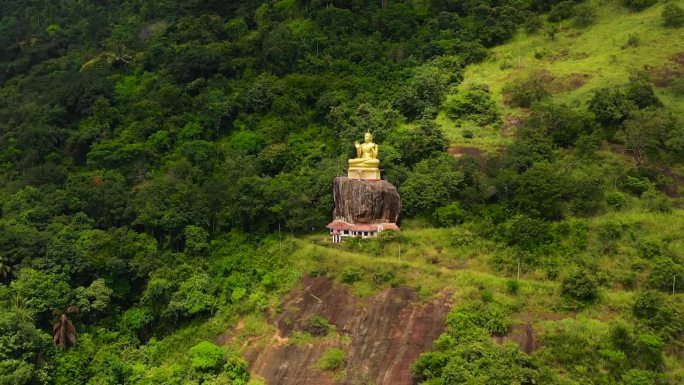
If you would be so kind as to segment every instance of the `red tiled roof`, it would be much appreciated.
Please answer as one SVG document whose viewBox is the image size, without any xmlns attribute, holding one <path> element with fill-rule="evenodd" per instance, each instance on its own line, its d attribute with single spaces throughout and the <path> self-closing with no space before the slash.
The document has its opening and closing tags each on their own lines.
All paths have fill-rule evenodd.
<svg viewBox="0 0 684 385">
<path fill-rule="evenodd" d="M 363 231 L 377 232 L 380 226 L 384 232 L 384 230 L 400 231 L 400 228 L 394 223 L 388 223 L 366 224 L 350 224 L 339 220 L 335 220 L 326 226 L 328 229 L 335 230 Z"/>
</svg>

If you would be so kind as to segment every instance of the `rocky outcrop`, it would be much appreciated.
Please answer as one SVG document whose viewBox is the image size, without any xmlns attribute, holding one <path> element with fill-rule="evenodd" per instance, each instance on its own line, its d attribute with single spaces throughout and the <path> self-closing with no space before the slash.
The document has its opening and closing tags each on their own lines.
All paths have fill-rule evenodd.
<svg viewBox="0 0 684 385">
<path fill-rule="evenodd" d="M 335 204 L 334 219 L 354 224 L 379 223 L 398 223 L 401 212 L 401 203 L 399 195 L 395 186 L 384 180 L 375 180 L 353 179 L 345 177 L 337 177 L 334 182 L 333 196 Z"/>
<path fill-rule="evenodd" d="M 277 328 L 277 334 L 273 340 L 281 342 L 247 349 L 245 356 L 250 363 L 250 370 L 270 385 L 345 385 L 364 384 L 387 385 L 412 385 L 411 365 L 421 353 L 432 349 L 432 343 L 444 330 L 445 318 L 450 308 L 449 293 L 441 293 L 434 301 L 421 301 L 413 289 L 406 287 L 389 288 L 369 298 L 359 298 L 350 293 L 347 288 L 324 277 L 303 278 L 299 289 L 295 290 L 282 305 L 283 312 L 273 320 Z M 310 319 L 315 316 L 324 318 L 336 327 L 337 337 L 328 337 L 302 344 L 286 342 L 294 332 L 310 331 Z M 317 369 L 316 365 L 325 351 L 333 346 L 346 351 L 346 363 L 342 370 L 344 378 L 336 378 L 330 373 Z"/>
</svg>

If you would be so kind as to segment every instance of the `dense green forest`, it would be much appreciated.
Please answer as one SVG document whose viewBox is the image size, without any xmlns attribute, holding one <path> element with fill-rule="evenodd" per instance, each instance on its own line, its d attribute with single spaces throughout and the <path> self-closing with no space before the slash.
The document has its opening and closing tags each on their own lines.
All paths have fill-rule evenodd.
<svg viewBox="0 0 684 385">
<path fill-rule="evenodd" d="M 444 335 L 413 366 L 415 381 L 432 385 L 518 384 L 675 385 L 684 383 L 684 160 L 684 10 L 682 1 L 626 0 L 622 2 L 555 0 L 281 0 L 277 1 L 2 0 L 0 8 L 0 385 L 47 384 L 256 384 L 237 345 L 217 346 L 207 342 L 242 318 L 277 311 L 281 297 L 305 274 L 324 274 L 352 286 L 361 294 L 393 285 L 410 285 L 426 298 L 435 293 L 440 279 L 431 269 L 459 260 L 474 274 L 457 292 Z M 402 197 L 404 233 L 345 245 L 343 255 L 318 241 L 332 215 L 332 179 L 344 173 L 353 145 L 369 129 L 379 144 L 383 177 L 397 186 Z M 568 86 L 550 73 L 566 60 L 554 44 L 566 38 L 577 39 L 610 20 L 643 16 L 645 21 L 621 28 L 631 33 L 625 41 L 614 41 L 609 62 L 626 73 L 593 86 Z M 529 304 L 563 315 L 564 321 L 544 325 L 541 350 L 527 355 L 511 344 L 495 345 L 489 336 L 506 334 Z M 496 50 L 514 39 L 538 39 L 549 47 L 526 53 L 530 68 Z M 642 56 L 648 46 L 669 54 L 675 67 L 629 66 L 620 55 Z M 405 272 L 404 263 L 429 272 L 418 278 Z M 403 262 L 388 259 L 403 244 Z M 514 75 L 494 76 L 512 68 Z"/>
</svg>

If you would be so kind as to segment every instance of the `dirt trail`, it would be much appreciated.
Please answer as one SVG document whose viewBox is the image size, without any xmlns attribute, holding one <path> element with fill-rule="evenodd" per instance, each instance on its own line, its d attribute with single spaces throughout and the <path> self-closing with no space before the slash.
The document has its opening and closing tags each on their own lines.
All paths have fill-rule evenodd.
<svg viewBox="0 0 684 385">
<path fill-rule="evenodd" d="M 435 300 L 427 302 L 421 301 L 413 289 L 407 287 L 389 288 L 371 297 L 362 299 L 353 295 L 348 288 L 324 277 L 304 278 L 299 286 L 282 305 L 283 312 L 272 320 L 277 327 L 278 338 L 286 338 L 296 331 L 302 331 L 308 328 L 310 318 L 317 315 L 330 321 L 336 328 L 339 338 L 326 338 L 324 342 L 302 344 L 274 343 L 262 348 L 254 348 L 244 352 L 253 374 L 263 378 L 270 385 L 354 385 L 358 384 L 391 385 L 413 385 L 410 367 L 420 354 L 432 349 L 432 341 L 442 333 L 446 316 L 450 308 L 450 295 L 442 293 Z M 338 347 L 347 352 L 343 378 L 335 379 L 332 374 L 316 369 L 316 365 L 322 354 L 330 347 Z"/>
</svg>

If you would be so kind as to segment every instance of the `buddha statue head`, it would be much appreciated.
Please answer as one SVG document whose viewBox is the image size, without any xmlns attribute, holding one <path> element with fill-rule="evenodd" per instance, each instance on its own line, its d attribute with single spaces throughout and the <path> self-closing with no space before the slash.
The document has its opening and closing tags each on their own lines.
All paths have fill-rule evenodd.
<svg viewBox="0 0 684 385">
<path fill-rule="evenodd" d="M 366 132 L 364 136 L 364 142 L 367 143 L 372 143 L 373 137 L 371 133 L 370 132 Z"/>
</svg>

